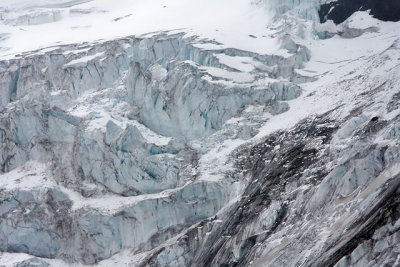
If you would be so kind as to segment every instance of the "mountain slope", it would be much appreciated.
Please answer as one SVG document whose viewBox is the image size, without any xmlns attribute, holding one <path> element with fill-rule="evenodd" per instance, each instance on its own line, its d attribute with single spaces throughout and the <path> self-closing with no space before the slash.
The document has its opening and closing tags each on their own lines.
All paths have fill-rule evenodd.
<svg viewBox="0 0 400 267">
<path fill-rule="evenodd" d="M 122 266 L 379 266 L 399 264 L 399 187 L 400 163 L 399 128 L 400 35 L 399 23 L 379 20 L 364 11 L 354 12 L 339 25 L 331 21 L 321 24 L 318 12 L 322 1 L 151 1 L 93 1 L 7 1 L 1 7 L 0 95 L 0 263 L 9 266 L 78 266 L 83 265 Z"/>
</svg>

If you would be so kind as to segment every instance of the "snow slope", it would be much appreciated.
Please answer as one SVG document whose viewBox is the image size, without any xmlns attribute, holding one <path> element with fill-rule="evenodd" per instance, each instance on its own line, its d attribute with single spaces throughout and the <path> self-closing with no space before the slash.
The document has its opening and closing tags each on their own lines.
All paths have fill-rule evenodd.
<svg viewBox="0 0 400 267">
<path fill-rule="evenodd" d="M 226 47 L 232 47 L 260 53 L 269 53 L 279 49 L 278 43 L 267 36 L 274 32 L 264 28 L 271 17 L 266 10 L 247 1 L 235 0 L 206 1 L 156 0 L 152 1 L 138 0 L 124 0 L 113 2 L 105 0 L 83 1 L 24 1 L 0 0 L 0 19 L 0 31 L 3 37 L 0 57 L 9 58 L 23 52 L 60 44 L 90 42 L 101 40 L 109 40 L 130 35 L 137 35 L 161 31 L 182 31 L 221 43 Z M 30 25 L 30 18 L 43 17 L 43 21 Z"/>
<path fill-rule="evenodd" d="M 0 265 L 37 264 L 56 266 L 90 264 L 125 266 L 216 266 L 221 264 L 243 266 L 324 266 L 381 265 L 390 262 L 396 265 L 398 244 L 399 206 L 396 189 L 400 167 L 399 107 L 400 26 L 398 22 L 383 22 L 373 18 L 366 12 L 356 12 L 342 24 L 320 23 L 317 12 L 320 1 L 162 0 L 22 1 L 0 0 L 0 252 Z"/>
</svg>

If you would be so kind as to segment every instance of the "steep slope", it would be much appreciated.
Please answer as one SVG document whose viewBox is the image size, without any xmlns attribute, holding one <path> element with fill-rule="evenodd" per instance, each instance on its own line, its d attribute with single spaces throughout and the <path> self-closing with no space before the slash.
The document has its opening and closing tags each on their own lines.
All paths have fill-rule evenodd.
<svg viewBox="0 0 400 267">
<path fill-rule="evenodd" d="M 400 40 L 399 22 L 382 22 L 365 12 L 354 12 L 341 24 L 319 23 L 318 11 L 321 1 L 205 1 L 122 1 L 112 4 L 105 0 L 88 1 L 15 1 L 3 6 L 0 75 L 0 263 L 9 266 L 69 266 L 89 265 L 112 266 L 378 266 L 399 264 L 399 242 L 400 108 L 399 104 Z M 43 31 L 51 33 L 34 43 L 25 41 Z M 208 14 L 213 18 L 204 22 L 204 14 Z M 177 13 L 186 15 L 176 19 Z"/>
</svg>

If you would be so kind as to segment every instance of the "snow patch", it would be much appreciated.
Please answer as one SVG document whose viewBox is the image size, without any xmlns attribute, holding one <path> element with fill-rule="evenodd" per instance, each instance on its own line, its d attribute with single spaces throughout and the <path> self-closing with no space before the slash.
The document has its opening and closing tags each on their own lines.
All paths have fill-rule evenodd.
<svg viewBox="0 0 400 267">
<path fill-rule="evenodd" d="M 105 52 L 100 52 L 93 55 L 88 55 L 78 59 L 73 60 L 68 63 L 64 65 L 65 68 L 75 66 L 85 66 L 87 63 L 88 62 L 102 56 L 104 53 Z"/>
<path fill-rule="evenodd" d="M 26 163 L 26 164 L 11 171 L 0 175 L 0 188 L 8 191 L 17 190 L 30 190 L 40 188 L 40 189 L 53 187 L 56 185 L 48 168 L 46 164 L 34 161 L 30 161 Z"/>
</svg>

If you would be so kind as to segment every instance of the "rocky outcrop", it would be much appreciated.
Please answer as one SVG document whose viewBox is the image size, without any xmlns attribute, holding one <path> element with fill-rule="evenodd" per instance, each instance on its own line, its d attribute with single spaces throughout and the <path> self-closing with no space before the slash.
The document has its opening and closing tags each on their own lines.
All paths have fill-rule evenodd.
<svg viewBox="0 0 400 267">
<path fill-rule="evenodd" d="M 337 0 L 335 1 L 329 1 L 321 6 L 319 12 L 320 21 L 325 22 L 328 20 L 333 20 L 337 25 L 343 22 L 352 15 L 355 11 L 369 11 L 373 17 L 383 21 L 400 21 L 400 5 L 399 1 L 395 0 L 380 1 L 376 0 Z"/>
</svg>

